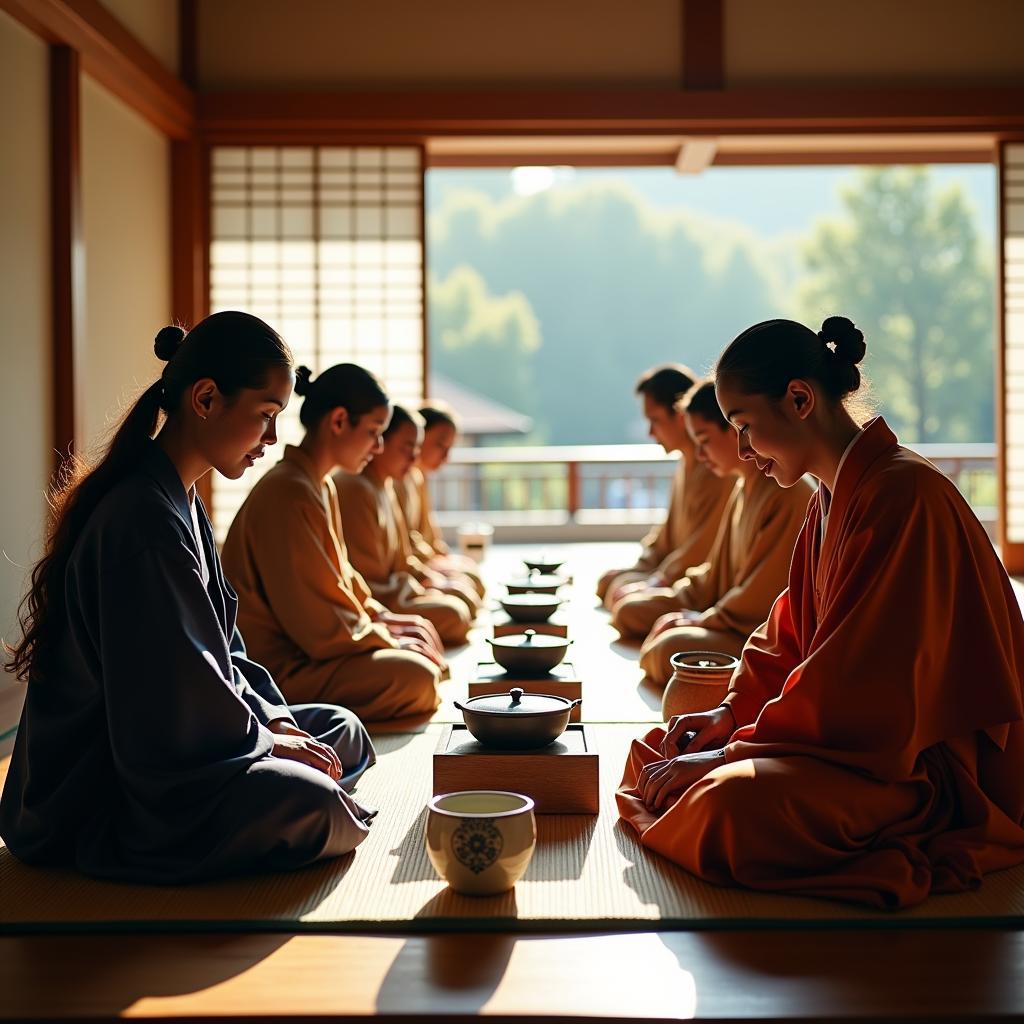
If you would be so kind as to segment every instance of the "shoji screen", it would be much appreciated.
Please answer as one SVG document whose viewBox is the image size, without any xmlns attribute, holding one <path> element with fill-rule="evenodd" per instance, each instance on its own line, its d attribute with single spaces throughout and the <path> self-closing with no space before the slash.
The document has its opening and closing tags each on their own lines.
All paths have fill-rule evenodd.
<svg viewBox="0 0 1024 1024">
<path fill-rule="evenodd" d="M 317 372 L 337 362 L 356 361 L 376 373 L 396 401 L 418 402 L 424 393 L 423 196 L 422 149 L 416 147 L 219 147 L 212 150 L 211 195 L 211 310 L 242 309 L 262 317 L 283 334 L 298 359 Z M 280 419 L 280 445 L 237 482 L 214 479 L 213 516 L 218 537 L 222 540 L 235 512 L 256 478 L 279 458 L 282 445 L 300 438 L 296 398 Z"/>
<path fill-rule="evenodd" d="M 1003 474 L 1002 542 L 1004 559 L 1011 572 L 1024 572 L 1024 142 L 1002 145 L 1001 169 L 1003 272 L 1002 289 L 1004 330 L 1002 360 L 1002 379 L 996 383 L 1002 390 L 1002 440 L 1001 463 Z"/>
</svg>

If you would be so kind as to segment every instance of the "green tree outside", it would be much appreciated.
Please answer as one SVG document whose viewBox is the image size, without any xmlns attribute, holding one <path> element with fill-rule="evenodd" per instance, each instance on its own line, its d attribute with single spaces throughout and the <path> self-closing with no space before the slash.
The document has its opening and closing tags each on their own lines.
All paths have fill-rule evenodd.
<svg viewBox="0 0 1024 1024">
<path fill-rule="evenodd" d="M 844 217 L 820 221 L 802 250 L 804 267 L 798 302 L 805 322 L 814 325 L 833 312 L 847 315 L 865 332 L 868 343 L 866 366 L 876 400 L 904 442 L 991 441 L 993 434 L 993 400 L 994 313 L 992 264 L 982 248 L 972 211 L 962 190 L 955 186 L 937 192 L 926 168 L 885 168 L 862 170 L 842 192 Z"/>
<path fill-rule="evenodd" d="M 962 187 L 937 188 L 927 168 L 871 168 L 855 173 L 842 195 L 842 214 L 819 222 L 807 236 L 771 243 L 734 224 L 711 221 L 686 211 L 656 209 L 627 185 L 604 181 L 523 198 L 495 199 L 475 192 L 454 193 L 430 221 L 430 329 L 433 364 L 451 378 L 533 417 L 538 429 L 532 440 L 561 444 L 637 441 L 643 437 L 632 385 L 641 371 L 658 362 L 681 361 L 704 373 L 735 333 L 756 321 L 790 315 L 814 326 L 833 312 L 850 316 L 868 336 L 867 370 L 878 405 L 904 441 L 989 441 L 993 435 L 993 267 Z"/>
<path fill-rule="evenodd" d="M 491 295 L 481 274 L 467 265 L 454 269 L 442 282 L 432 277 L 430 284 L 431 304 L 428 318 L 431 361 L 438 372 L 479 393 L 527 415 L 535 416 L 539 409 L 535 375 L 542 340 L 538 323 L 529 302 L 521 292 L 510 292 L 499 296 Z M 529 439 L 542 444 L 544 435 L 541 429 Z"/>
<path fill-rule="evenodd" d="M 595 182 L 587 186 L 498 201 L 478 193 L 460 192 L 429 220 L 429 264 L 436 275 L 430 295 L 431 337 L 442 345 L 434 365 L 455 379 L 532 416 L 545 440 L 557 444 L 640 442 L 646 436 L 632 387 L 638 375 L 656 362 L 683 361 L 699 373 L 708 371 L 717 353 L 740 329 L 757 320 L 789 313 L 789 290 L 775 281 L 771 249 L 755 236 L 731 224 L 705 221 L 682 210 L 654 210 L 636 191 L 621 183 Z M 543 341 L 528 350 L 529 374 L 525 379 L 513 364 L 474 357 L 469 346 L 439 337 L 434 328 L 449 323 L 451 274 L 466 283 L 464 269 L 470 267 L 495 302 L 514 294 L 529 305 Z M 474 299 L 484 301 L 478 286 Z"/>
</svg>

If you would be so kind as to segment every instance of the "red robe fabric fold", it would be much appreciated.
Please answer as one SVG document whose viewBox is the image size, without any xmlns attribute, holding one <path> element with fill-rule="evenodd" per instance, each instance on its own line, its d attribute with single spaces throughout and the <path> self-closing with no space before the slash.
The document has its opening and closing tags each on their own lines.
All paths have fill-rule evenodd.
<svg viewBox="0 0 1024 1024">
<path fill-rule="evenodd" d="M 711 882 L 831 897 L 883 907 L 904 907 L 920 901 L 931 891 L 956 891 L 979 885 L 983 873 L 1024 861 L 1024 713 L 1022 706 L 1024 624 L 1013 589 L 983 529 L 955 487 L 927 461 L 902 447 L 880 418 L 862 432 L 841 467 L 822 540 L 826 493 L 815 498 L 796 546 L 787 590 L 776 601 L 768 621 L 750 637 L 726 699 L 737 721 L 723 764 L 688 789 L 660 818 L 645 809 L 634 786 L 642 765 L 660 758 L 661 729 L 634 744 L 618 796 L 621 815 L 642 835 L 643 843 Z"/>
</svg>

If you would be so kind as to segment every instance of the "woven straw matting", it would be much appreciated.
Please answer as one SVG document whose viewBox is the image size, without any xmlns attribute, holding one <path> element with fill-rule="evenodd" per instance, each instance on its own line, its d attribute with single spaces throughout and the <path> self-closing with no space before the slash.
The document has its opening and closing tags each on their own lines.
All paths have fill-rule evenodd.
<svg viewBox="0 0 1024 1024">
<path fill-rule="evenodd" d="M 303 871 L 176 888 L 149 887 L 91 881 L 71 872 L 27 868 L 0 848 L 0 931 L 215 930 L 350 931 L 354 932 L 510 929 L 548 931 L 700 928 L 910 926 L 1019 926 L 1024 924 L 1024 866 L 989 876 L 977 892 L 933 897 L 917 908 L 896 914 L 878 913 L 812 899 L 768 895 L 707 885 L 639 846 L 631 832 L 618 823 L 613 798 L 629 740 L 637 734 L 636 726 L 594 726 L 602 758 L 602 808 L 600 816 L 538 816 L 538 848 L 526 875 L 513 892 L 497 897 L 474 898 L 455 895 L 436 877 L 423 849 L 424 806 L 430 792 L 431 759 L 441 728 L 433 725 L 424 733 L 377 737 L 380 762 L 359 785 L 359 797 L 382 809 L 369 837 L 355 854 Z"/>
</svg>

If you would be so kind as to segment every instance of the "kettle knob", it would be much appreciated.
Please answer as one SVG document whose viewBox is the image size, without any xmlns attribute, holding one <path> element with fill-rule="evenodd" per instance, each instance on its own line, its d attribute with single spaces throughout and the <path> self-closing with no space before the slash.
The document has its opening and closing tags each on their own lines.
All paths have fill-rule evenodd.
<svg viewBox="0 0 1024 1024">
<path fill-rule="evenodd" d="M 509 692 L 512 699 L 512 705 L 515 706 L 519 704 L 524 694 L 524 690 L 520 687 L 514 687 Z"/>
</svg>

